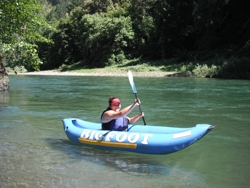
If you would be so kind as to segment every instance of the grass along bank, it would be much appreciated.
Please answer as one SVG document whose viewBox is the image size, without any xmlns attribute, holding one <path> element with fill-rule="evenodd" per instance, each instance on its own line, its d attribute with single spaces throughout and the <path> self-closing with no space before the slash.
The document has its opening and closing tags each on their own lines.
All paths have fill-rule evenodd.
<svg viewBox="0 0 250 188">
<path fill-rule="evenodd" d="M 250 69 L 249 64 L 250 58 L 239 58 L 233 57 L 228 59 L 219 58 L 204 62 L 185 62 L 179 63 L 178 59 L 174 59 L 158 61 L 143 60 L 139 59 L 128 61 L 124 63 L 111 65 L 104 68 L 90 68 L 82 65 L 82 63 L 80 62 L 70 65 L 62 64 L 58 69 L 50 70 L 46 70 L 35 72 L 28 72 L 22 65 L 21 67 L 7 68 L 7 72 L 11 74 L 28 74 L 37 75 L 35 74 L 43 75 L 78 75 L 109 76 L 127 76 L 128 70 L 131 70 L 135 76 L 148 76 L 155 77 L 172 76 L 176 76 L 199 77 L 203 77 L 210 78 L 214 77 L 225 78 L 249 78 L 248 70 Z"/>
<path fill-rule="evenodd" d="M 194 77 L 212 77 L 216 71 L 217 67 L 213 65 L 210 67 L 207 65 L 198 65 L 200 64 L 195 65 L 191 62 L 178 63 L 176 59 L 158 61 L 136 60 L 128 61 L 122 64 L 117 64 L 103 68 L 91 68 L 83 67 L 80 63 L 76 63 L 72 65 L 64 65 L 60 66 L 58 70 L 63 72 L 64 71 L 70 71 L 79 73 L 92 74 L 101 74 L 99 75 L 108 74 L 117 74 L 122 75 L 126 74 L 130 69 L 135 76 L 156 76 L 156 77 L 160 76 Z"/>
<path fill-rule="evenodd" d="M 143 77 L 157 77 L 178 76 L 178 72 L 176 71 L 166 71 L 164 70 L 164 66 L 152 65 L 148 63 L 144 63 L 136 64 L 134 62 L 130 61 L 130 62 L 122 64 L 115 65 L 104 67 L 106 68 L 93 68 L 85 67 L 80 63 L 74 63 L 76 64 L 68 65 L 64 64 L 57 69 L 51 70 L 45 70 L 32 72 L 28 72 L 24 67 L 17 67 L 17 66 L 12 69 L 8 67 L 6 71 L 10 74 L 34 75 L 54 75 L 85 76 L 127 76 L 128 69 L 132 71 L 134 76 Z"/>
</svg>

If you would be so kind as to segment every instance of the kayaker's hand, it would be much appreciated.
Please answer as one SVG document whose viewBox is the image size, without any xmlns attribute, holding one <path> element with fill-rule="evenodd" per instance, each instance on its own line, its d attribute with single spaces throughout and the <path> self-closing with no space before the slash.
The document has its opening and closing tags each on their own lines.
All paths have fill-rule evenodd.
<svg viewBox="0 0 250 188">
<path fill-rule="evenodd" d="M 137 101 L 136 99 L 134 104 L 137 106 L 138 106 L 142 103 L 141 102 L 138 98 Z"/>
<path fill-rule="evenodd" d="M 139 114 L 140 117 L 144 117 L 144 112 L 143 112 Z"/>
</svg>

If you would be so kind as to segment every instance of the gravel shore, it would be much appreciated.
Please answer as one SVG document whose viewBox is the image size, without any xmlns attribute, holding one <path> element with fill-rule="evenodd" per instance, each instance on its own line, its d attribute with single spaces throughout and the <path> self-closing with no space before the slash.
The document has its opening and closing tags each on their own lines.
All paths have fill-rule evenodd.
<svg viewBox="0 0 250 188">
<path fill-rule="evenodd" d="M 127 77 L 127 73 L 125 72 L 98 72 L 84 73 L 68 71 L 63 72 L 54 70 L 51 70 L 47 71 L 42 71 L 32 72 L 22 73 L 18 73 L 18 75 L 42 75 L 61 76 L 108 76 L 123 77 Z M 180 76 L 179 73 L 175 72 L 133 72 L 133 76 L 140 77 L 176 77 Z M 10 74 L 11 76 L 11 73 Z"/>
</svg>

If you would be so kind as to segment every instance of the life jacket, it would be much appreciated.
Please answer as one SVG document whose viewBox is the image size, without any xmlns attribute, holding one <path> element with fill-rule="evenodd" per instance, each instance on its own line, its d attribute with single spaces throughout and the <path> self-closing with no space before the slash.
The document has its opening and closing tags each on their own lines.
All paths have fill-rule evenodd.
<svg viewBox="0 0 250 188">
<path fill-rule="evenodd" d="M 126 129 L 128 127 L 129 121 L 128 117 L 126 116 L 119 118 L 111 120 L 111 121 L 106 123 L 102 123 L 102 130 L 117 130 L 121 131 Z M 104 110 L 101 116 L 102 119 L 103 114 L 107 111 L 112 110 L 109 106 L 106 110 Z"/>
</svg>

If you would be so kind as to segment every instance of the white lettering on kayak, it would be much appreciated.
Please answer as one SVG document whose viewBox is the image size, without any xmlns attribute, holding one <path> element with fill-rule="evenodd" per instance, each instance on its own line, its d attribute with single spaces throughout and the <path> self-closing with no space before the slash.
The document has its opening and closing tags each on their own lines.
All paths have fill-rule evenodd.
<svg viewBox="0 0 250 188">
<path fill-rule="evenodd" d="M 89 137 L 89 134 L 91 130 L 84 129 L 83 132 L 82 132 L 80 137 L 87 138 Z"/>
<path fill-rule="evenodd" d="M 141 144 L 143 144 L 147 145 L 150 137 L 154 137 L 153 136 L 152 134 L 141 133 L 143 134 L 137 133 L 133 133 L 129 134 L 128 132 L 119 132 L 111 131 L 105 136 L 104 137 L 104 141 L 109 142 L 117 142 L 124 143 L 122 142 L 136 143 L 140 138 L 142 139 Z M 102 131 L 98 131 L 94 130 L 84 129 L 82 132 L 80 137 L 83 138 L 91 140 L 99 140 L 102 136 L 106 134 L 106 132 Z M 113 139 L 113 141 L 110 140 Z"/>
<path fill-rule="evenodd" d="M 106 141 L 110 142 L 110 139 L 114 137 L 115 136 L 115 132 L 111 132 L 113 131 L 109 132 L 106 136 L 105 142 Z"/>
<path fill-rule="evenodd" d="M 131 133 L 133 134 L 128 135 L 128 141 L 131 143 L 135 143 L 139 140 L 140 134 L 136 133 Z M 133 139 L 133 137 L 134 137 L 134 138 Z"/>
<path fill-rule="evenodd" d="M 149 137 L 153 137 L 153 135 L 151 134 L 142 134 L 142 135 L 144 138 L 144 140 L 140 143 L 144 144 L 148 144 L 148 141 Z"/>
<path fill-rule="evenodd" d="M 120 142 L 124 142 L 125 141 L 127 137 L 127 133 L 125 132 L 119 132 L 116 137 L 116 141 Z"/>
<path fill-rule="evenodd" d="M 95 135 L 96 131 L 92 131 L 91 135 L 90 135 L 89 139 L 93 140 Z"/>
</svg>

